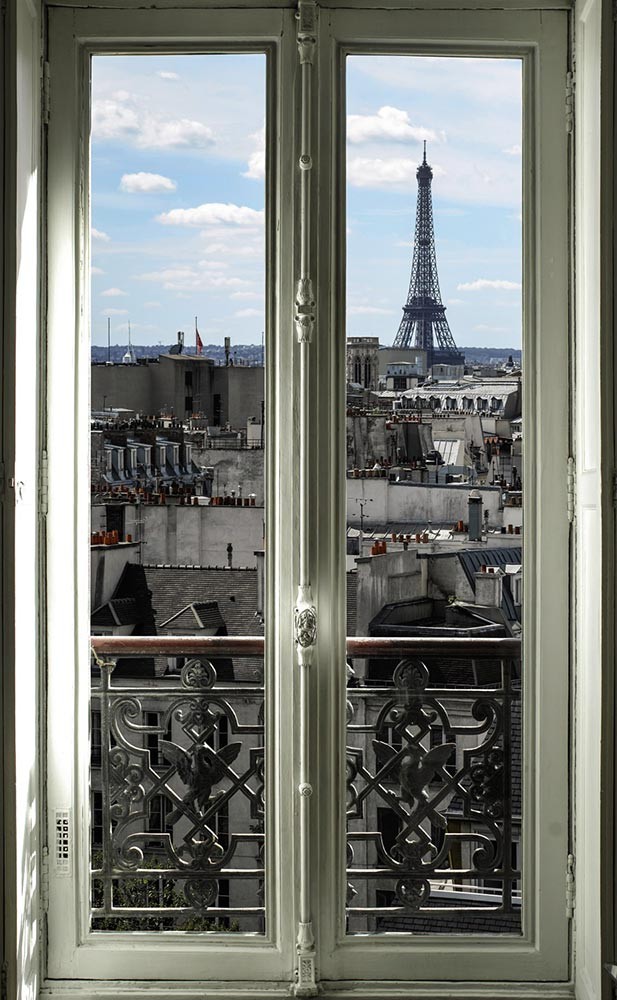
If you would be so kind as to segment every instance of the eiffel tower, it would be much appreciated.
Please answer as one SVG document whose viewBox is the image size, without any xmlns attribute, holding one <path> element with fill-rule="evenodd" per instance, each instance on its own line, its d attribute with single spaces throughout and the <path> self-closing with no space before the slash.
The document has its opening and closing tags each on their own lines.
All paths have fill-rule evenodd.
<svg viewBox="0 0 617 1000">
<path fill-rule="evenodd" d="M 407 301 L 403 308 L 403 316 L 392 347 L 399 348 L 421 348 L 427 350 L 427 366 L 438 363 L 461 365 L 464 361 L 464 357 L 457 348 L 445 316 L 446 308 L 442 303 L 437 270 L 433 218 L 431 188 L 433 173 L 426 159 L 426 144 L 425 140 L 423 163 L 417 168 L 418 191 L 412 267 Z"/>
</svg>

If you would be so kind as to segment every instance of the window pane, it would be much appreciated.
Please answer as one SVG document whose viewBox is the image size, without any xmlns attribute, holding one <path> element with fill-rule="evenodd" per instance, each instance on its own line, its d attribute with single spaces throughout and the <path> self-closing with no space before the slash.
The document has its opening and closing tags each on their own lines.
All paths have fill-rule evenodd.
<svg viewBox="0 0 617 1000">
<path fill-rule="evenodd" d="M 91 628 L 96 636 L 263 636 L 264 548 L 265 54 L 238 54 L 95 56 L 92 61 L 91 205 L 91 427 Z M 92 675 L 91 757 L 92 929 L 96 931 L 189 931 L 264 932 L 264 698 L 262 657 L 233 655 L 222 648 L 215 657 L 121 655 L 113 669 L 95 662 Z"/>
<path fill-rule="evenodd" d="M 465 639 L 466 647 L 406 660 L 385 643 L 351 662 L 348 697 L 348 933 L 403 931 L 419 933 L 521 933 L 521 668 L 516 642 L 504 656 L 483 654 L 478 639 L 520 638 L 522 616 L 522 340 L 521 229 L 522 63 L 517 59 L 349 56 L 347 60 L 347 472 L 348 635 L 378 639 Z"/>
</svg>

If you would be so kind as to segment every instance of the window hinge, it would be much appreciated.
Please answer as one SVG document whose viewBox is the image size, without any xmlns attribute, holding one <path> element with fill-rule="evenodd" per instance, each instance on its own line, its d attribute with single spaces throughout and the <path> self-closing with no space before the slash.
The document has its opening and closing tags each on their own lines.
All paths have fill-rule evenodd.
<svg viewBox="0 0 617 1000">
<path fill-rule="evenodd" d="M 574 71 L 568 71 L 566 75 L 565 100 L 565 109 L 566 131 L 569 135 L 573 132 L 574 104 L 574 92 L 575 80 Z"/>
<path fill-rule="evenodd" d="M 43 912 L 47 913 L 49 908 L 49 848 L 45 845 L 42 850 L 40 877 L 41 877 L 41 890 L 40 894 L 41 902 L 41 907 Z"/>
<path fill-rule="evenodd" d="M 569 456 L 567 464 L 567 511 L 569 523 L 573 523 L 575 516 L 575 459 Z"/>
<path fill-rule="evenodd" d="M 48 498 L 49 484 L 48 461 L 48 452 L 42 451 L 40 460 L 39 483 L 39 508 L 40 512 L 44 517 L 48 512 Z"/>
<path fill-rule="evenodd" d="M 48 61 L 43 61 L 42 68 L 42 108 L 41 112 L 42 116 L 42 123 L 46 126 L 49 122 L 50 114 L 50 66 Z"/>
<path fill-rule="evenodd" d="M 566 917 L 573 920 L 575 905 L 575 855 L 569 854 L 567 858 L 565 883 L 566 887 Z"/>
<path fill-rule="evenodd" d="M 612 502 L 614 507 L 617 507 L 617 471 L 613 471 L 612 492 Z"/>
</svg>

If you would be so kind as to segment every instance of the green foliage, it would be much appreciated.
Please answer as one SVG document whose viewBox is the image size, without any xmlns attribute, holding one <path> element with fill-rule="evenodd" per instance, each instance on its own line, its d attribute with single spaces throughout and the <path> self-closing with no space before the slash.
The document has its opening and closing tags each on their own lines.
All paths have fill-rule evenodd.
<svg viewBox="0 0 617 1000">
<path fill-rule="evenodd" d="M 158 863 L 156 858 L 145 858 L 142 863 L 140 873 L 134 877 L 114 879 L 112 885 L 113 903 L 115 907 L 151 909 L 187 907 L 187 902 L 183 890 L 184 879 L 170 878 L 157 874 Z M 135 932 L 169 931 L 220 932 L 226 933 L 239 931 L 239 923 L 234 920 L 227 926 L 226 922 L 189 912 L 174 915 L 153 913 L 146 915 L 134 915 L 107 917 L 93 917 L 90 928 L 94 931 Z M 95 876 L 92 880 L 92 908 L 102 907 L 104 903 L 103 881 Z M 102 856 L 99 851 L 92 855 L 92 868 L 96 870 L 102 868 Z M 143 869 L 153 869 L 152 875 L 143 875 Z"/>
</svg>

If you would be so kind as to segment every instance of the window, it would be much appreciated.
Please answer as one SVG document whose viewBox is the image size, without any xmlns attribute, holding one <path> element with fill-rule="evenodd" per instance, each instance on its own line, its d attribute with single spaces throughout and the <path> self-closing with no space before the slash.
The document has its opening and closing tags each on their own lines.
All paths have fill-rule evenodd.
<svg viewBox="0 0 617 1000">
<path fill-rule="evenodd" d="M 558 501 L 565 501 L 566 427 L 549 425 L 567 384 L 564 346 L 567 323 L 566 143 L 561 85 L 566 61 L 566 15 L 561 11 L 464 12 L 445 25 L 426 12 L 390 11 L 387 26 L 379 11 L 328 10 L 314 27 L 311 7 L 302 11 L 304 55 L 317 37 L 320 55 L 311 75 L 304 61 L 304 134 L 298 137 L 289 92 L 297 80 L 296 22 L 289 10 L 146 12 L 51 11 L 50 58 L 52 80 L 49 132 L 49 355 L 50 539 L 68 518 L 76 523 L 69 556 L 50 544 L 49 658 L 55 667 L 48 708 L 50 727 L 50 809 L 71 807 L 78 816 L 87 798 L 87 692 L 82 667 L 88 660 L 87 562 L 79 539 L 87 535 L 87 498 L 83 483 L 89 443 L 75 415 L 72 388 L 76 376 L 80 418 L 87 412 L 88 340 L 77 311 L 72 320 L 77 370 L 66 371 L 66 303 L 88 298 L 81 271 L 65 263 L 88 258 L 87 198 L 73 215 L 80 177 L 88 174 L 87 148 L 81 140 L 92 53 L 145 50 L 261 53 L 267 62 L 266 145 L 267 340 L 269 344 L 265 423 L 270 458 L 267 514 L 265 769 L 265 928 L 222 940 L 215 929 L 206 937 L 145 935 L 138 948 L 113 930 L 103 941 L 89 930 L 87 836 L 75 825 L 75 867 L 69 875 L 51 872 L 49 969 L 51 978 L 197 980 L 290 983 L 296 966 L 296 937 L 300 933 L 300 987 L 310 991 L 316 970 L 323 981 L 511 980 L 566 981 L 568 932 L 560 891 L 567 848 L 567 525 L 553 516 Z M 344 69 L 347 59 L 415 53 L 434 59 L 445 53 L 518 59 L 523 67 L 526 232 L 524 302 L 531 378 L 525 403 L 530 439 L 526 452 L 529 517 L 531 548 L 524 572 L 528 607 L 523 656 L 527 680 L 525 754 L 540 765 L 527 783 L 522 875 L 524 914 L 521 935 L 465 935 L 464 947 L 452 937 L 394 932 L 385 920 L 353 928 L 345 912 L 347 885 L 344 818 L 345 702 L 366 696 L 361 684 L 346 691 L 343 508 L 344 447 L 341 415 L 344 405 L 345 314 Z M 376 885 L 371 909 L 410 904 L 416 888 Z M 365 355 L 353 368 L 363 389 L 376 389 L 376 364 Z M 389 847 L 400 833 L 388 809 L 374 819 Z M 73 455 L 78 501 L 64 495 L 67 447 Z M 233 879 L 224 877 L 215 891 L 219 907 L 234 906 Z M 421 827 L 439 852 L 446 840 L 435 816 Z M 60 584 L 68 562 L 77 566 L 74 604 Z M 221 393 L 212 393 L 212 426 L 228 422 Z M 217 812 L 220 838 L 232 840 L 231 809 Z M 160 450 L 160 466 L 179 467 L 179 445 Z M 382 648 L 374 688 L 394 674 Z M 301 665 L 294 676 L 289 668 L 298 656 L 290 626 L 295 608 Z M 310 107 L 323 109 L 319 133 L 307 133 Z M 453 781 L 451 752 L 434 784 Z M 362 885 L 353 907 L 369 909 L 368 890 Z M 70 694 L 79 708 L 68 722 L 63 707 Z M 405 736 L 390 726 L 395 755 Z M 293 168 L 297 154 L 304 158 L 301 185 Z M 295 307 L 299 342 L 288 334 Z M 508 851 L 503 878 L 515 881 Z M 67 654 L 67 635 L 77 635 L 76 649 Z M 74 775 L 59 764 L 77 757 Z M 299 524 L 299 553 L 289 552 Z M 313 948 L 311 925 L 318 929 L 319 952 Z M 359 864 L 367 883 L 380 880 Z M 429 403 L 438 411 L 442 401 L 434 391 Z M 205 911 L 213 905 L 208 891 L 201 898 Z M 162 808 L 149 824 L 163 825 Z M 319 625 L 315 644 L 313 603 Z M 54 442 L 63 441 L 61 462 Z"/>
</svg>

